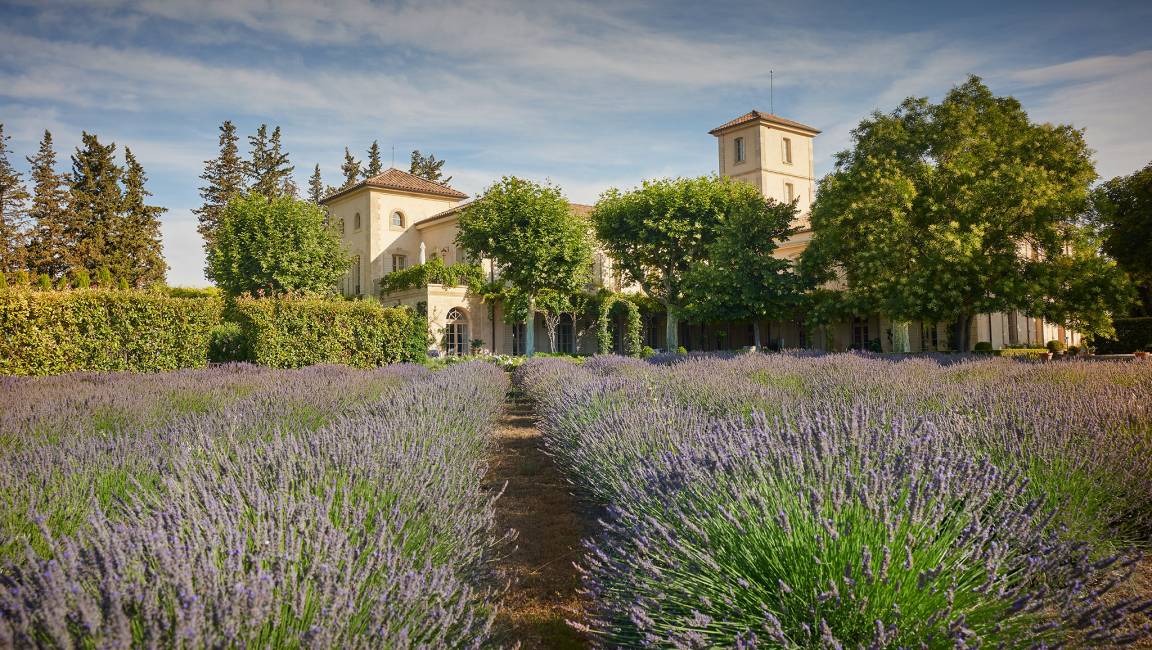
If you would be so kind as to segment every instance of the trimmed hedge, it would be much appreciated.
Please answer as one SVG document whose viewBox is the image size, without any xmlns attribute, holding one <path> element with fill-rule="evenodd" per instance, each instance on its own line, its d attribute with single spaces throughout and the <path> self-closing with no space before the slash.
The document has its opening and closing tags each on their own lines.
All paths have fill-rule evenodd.
<svg viewBox="0 0 1152 650">
<path fill-rule="evenodd" d="M 209 331 L 221 322 L 222 302 L 215 298 L 175 298 L 160 292 L 128 290 L 86 289 L 62 291 L 35 291 L 24 288 L 0 289 L 0 374 L 43 375 L 79 371 L 165 371 L 206 366 Z"/>
<path fill-rule="evenodd" d="M 1044 358 L 1048 354 L 1049 350 L 1045 348 L 1006 348 L 993 351 L 994 356 L 1007 357 L 1021 357 L 1027 359 L 1037 359 Z"/>
<path fill-rule="evenodd" d="M 1146 350 L 1152 343 L 1152 317 L 1137 317 L 1135 318 L 1120 318 L 1114 319 L 1113 323 L 1116 333 L 1114 339 L 1093 338 L 1092 344 L 1098 354 L 1125 354 L 1140 350 Z"/>
<path fill-rule="evenodd" d="M 408 307 L 386 308 L 375 302 L 366 300 L 351 301 L 296 297 L 262 298 L 236 298 L 234 310 L 244 335 L 249 360 L 260 365 L 281 368 L 293 368 L 322 363 L 335 363 L 361 368 L 374 367 L 396 362 L 419 362 L 425 360 L 427 349 L 427 325 L 425 320 Z"/>
</svg>

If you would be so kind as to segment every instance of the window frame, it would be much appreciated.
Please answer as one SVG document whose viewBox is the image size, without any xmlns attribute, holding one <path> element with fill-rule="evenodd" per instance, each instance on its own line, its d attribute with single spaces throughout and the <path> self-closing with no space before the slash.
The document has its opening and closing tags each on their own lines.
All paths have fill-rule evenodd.
<svg viewBox="0 0 1152 650">
<path fill-rule="evenodd" d="M 360 212 L 355 212 L 353 220 L 353 231 L 360 231 L 362 228 L 362 217 Z"/>
<path fill-rule="evenodd" d="M 793 164 L 792 147 L 792 140 L 788 137 L 782 137 L 782 163 L 789 165 Z"/>
<path fill-rule="evenodd" d="M 453 307 L 447 313 L 445 317 L 445 335 L 444 339 L 445 353 L 449 356 L 466 356 L 468 351 L 469 335 L 468 316 L 461 308 Z"/>
<path fill-rule="evenodd" d="M 785 197 L 786 202 L 790 203 L 796 200 L 795 187 L 793 183 L 787 181 L 784 183 Z"/>
<path fill-rule="evenodd" d="M 407 255 L 405 254 L 394 253 L 392 256 L 392 272 L 401 271 L 408 268 L 407 261 Z M 397 263 L 399 260 L 399 266 Z"/>
<path fill-rule="evenodd" d="M 389 220 L 389 225 L 391 229 L 399 230 L 405 228 L 406 217 L 401 210 L 392 210 Z"/>
<path fill-rule="evenodd" d="M 739 137 L 735 137 L 733 141 L 735 157 L 734 164 L 740 164 L 746 162 L 746 147 L 743 136 Z"/>
</svg>

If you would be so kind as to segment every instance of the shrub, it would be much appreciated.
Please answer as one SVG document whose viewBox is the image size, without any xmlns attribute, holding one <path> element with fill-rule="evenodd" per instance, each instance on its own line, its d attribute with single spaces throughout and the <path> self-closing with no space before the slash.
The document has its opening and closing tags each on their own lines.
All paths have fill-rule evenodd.
<svg viewBox="0 0 1152 650">
<path fill-rule="evenodd" d="M 250 360 L 258 364 L 281 368 L 298 367 L 322 363 L 334 363 L 363 368 L 398 362 L 420 362 L 426 358 L 427 342 L 427 323 L 408 307 L 386 308 L 373 301 L 363 300 L 348 301 L 308 297 L 285 296 L 273 298 L 240 297 L 235 302 L 235 308 L 250 354 Z"/>
<path fill-rule="evenodd" d="M 974 348 L 974 352 L 981 353 L 991 353 L 993 349 L 992 343 L 988 341 L 980 341 L 975 344 Z"/>
<path fill-rule="evenodd" d="M 167 287 L 162 290 L 168 295 L 175 298 L 205 298 L 218 297 L 222 294 L 219 289 L 215 287 Z"/>
<path fill-rule="evenodd" d="M 648 346 L 644 346 L 641 350 L 640 357 L 646 359 L 651 357 L 655 355 L 655 351 L 652 347 Z"/>
<path fill-rule="evenodd" d="M 235 362 L 248 360 L 249 352 L 243 330 L 238 323 L 228 322 L 215 327 L 209 332 L 208 357 L 209 361 L 217 363 Z"/>
<path fill-rule="evenodd" d="M 1046 343 L 1046 348 L 1049 352 L 1056 353 L 1064 351 L 1066 348 L 1064 342 L 1057 340 L 1051 340 Z"/>
<path fill-rule="evenodd" d="M 15 288 L 0 291 L 0 374 L 42 375 L 78 371 L 156 371 L 203 367 L 207 362 L 209 331 L 220 322 L 222 304 L 216 299 L 175 299 L 156 292 L 103 290 L 35 291 Z"/>
<path fill-rule="evenodd" d="M 1039 359 L 1046 356 L 1049 351 L 1045 348 L 1022 348 L 1017 347 L 1013 348 L 1006 348 L 993 351 L 994 356 L 1033 359 Z"/>
<path fill-rule="evenodd" d="M 676 353 L 680 355 L 687 355 L 688 353 L 687 349 L 683 346 L 678 346 Z"/>
<path fill-rule="evenodd" d="M 1068 347 L 1067 353 L 1070 355 L 1075 356 L 1079 354 L 1082 348 L 1076 345 L 1072 345 Z"/>
</svg>

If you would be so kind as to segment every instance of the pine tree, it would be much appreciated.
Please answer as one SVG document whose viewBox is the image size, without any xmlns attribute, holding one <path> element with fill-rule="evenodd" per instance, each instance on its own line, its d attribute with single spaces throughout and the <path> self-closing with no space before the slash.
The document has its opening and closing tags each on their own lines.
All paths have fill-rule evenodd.
<svg viewBox="0 0 1152 650">
<path fill-rule="evenodd" d="M 163 255 L 160 227 L 160 215 L 166 212 L 165 208 L 148 205 L 145 200 L 152 194 L 145 188 L 147 178 L 144 170 L 130 150 L 126 146 L 122 202 L 115 239 L 109 243 L 110 255 L 113 261 L 109 266 L 118 277 L 126 279 L 130 286 L 140 288 L 165 281 L 167 268 Z"/>
<path fill-rule="evenodd" d="M 281 150 L 281 127 L 275 127 L 269 138 L 266 124 L 261 124 L 255 136 L 249 136 L 251 151 L 250 159 L 245 163 L 245 173 L 250 181 L 249 188 L 251 192 L 270 198 L 295 194 L 295 187 L 291 177 L 295 168 L 289 164 L 289 155 Z"/>
<path fill-rule="evenodd" d="M 413 150 L 411 156 L 410 173 L 426 179 L 435 182 L 445 185 L 451 181 L 452 177 L 443 178 L 442 169 L 446 161 L 441 160 L 437 161 L 433 153 L 425 156 L 418 150 Z"/>
<path fill-rule="evenodd" d="M 83 132 L 81 145 L 72 157 L 72 176 L 70 180 L 69 202 L 70 206 L 65 235 L 74 244 L 69 262 L 69 268 L 81 266 L 93 270 L 107 263 L 117 270 L 112 261 L 107 259 L 111 238 L 115 236 L 122 203 L 122 196 L 119 182 L 123 171 L 116 165 L 114 156 L 116 144 L 101 145 L 96 135 Z"/>
<path fill-rule="evenodd" d="M 381 157 L 378 141 L 374 140 L 368 151 L 368 163 L 363 173 L 365 179 L 373 177 L 383 172 Z"/>
<path fill-rule="evenodd" d="M 11 138 L 3 133 L 3 124 L 0 124 L 0 273 L 15 271 L 23 267 L 25 263 L 25 217 L 29 195 L 23 183 L 21 174 L 15 170 L 8 159 L 7 141 Z"/>
<path fill-rule="evenodd" d="M 232 121 L 225 121 L 219 128 L 219 157 L 204 162 L 205 168 L 200 177 L 206 184 L 200 188 L 200 194 L 205 202 L 201 208 L 192 211 L 198 215 L 198 230 L 205 241 L 209 242 L 218 222 L 220 212 L 230 199 L 245 192 L 245 165 L 239 154 L 236 129 Z"/>
<path fill-rule="evenodd" d="M 52 277 L 59 277 L 67 270 L 71 249 L 71 242 L 67 234 L 69 224 L 68 197 L 64 178 L 56 169 L 57 155 L 53 147 L 51 132 L 45 130 L 37 155 L 26 159 L 31 167 L 31 177 L 34 195 L 29 213 L 32 223 L 31 236 L 28 244 L 27 265 L 36 275 L 44 273 Z"/>
<path fill-rule="evenodd" d="M 341 189 L 345 189 L 355 184 L 360 180 L 361 170 L 361 163 L 353 158 L 347 146 L 345 149 L 344 162 L 341 167 L 345 180 Z"/>
<path fill-rule="evenodd" d="M 309 199 L 315 204 L 319 205 L 325 194 L 325 190 L 320 170 L 319 164 L 316 164 L 313 172 L 309 180 Z"/>
</svg>

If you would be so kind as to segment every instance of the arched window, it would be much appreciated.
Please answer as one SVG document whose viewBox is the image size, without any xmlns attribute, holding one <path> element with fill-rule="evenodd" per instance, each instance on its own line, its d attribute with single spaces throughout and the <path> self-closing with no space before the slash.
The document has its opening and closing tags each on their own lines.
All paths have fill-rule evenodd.
<svg viewBox="0 0 1152 650">
<path fill-rule="evenodd" d="M 361 214 L 357 211 L 354 216 L 354 230 L 358 230 L 361 229 L 362 223 Z"/>
<path fill-rule="evenodd" d="M 391 225 L 394 227 L 404 227 L 404 215 L 399 211 L 393 211 L 391 218 Z"/>
<path fill-rule="evenodd" d="M 446 354 L 451 355 L 462 356 L 466 354 L 468 342 L 468 326 L 467 317 L 463 310 L 456 308 L 451 308 L 446 316 L 445 340 Z"/>
</svg>

